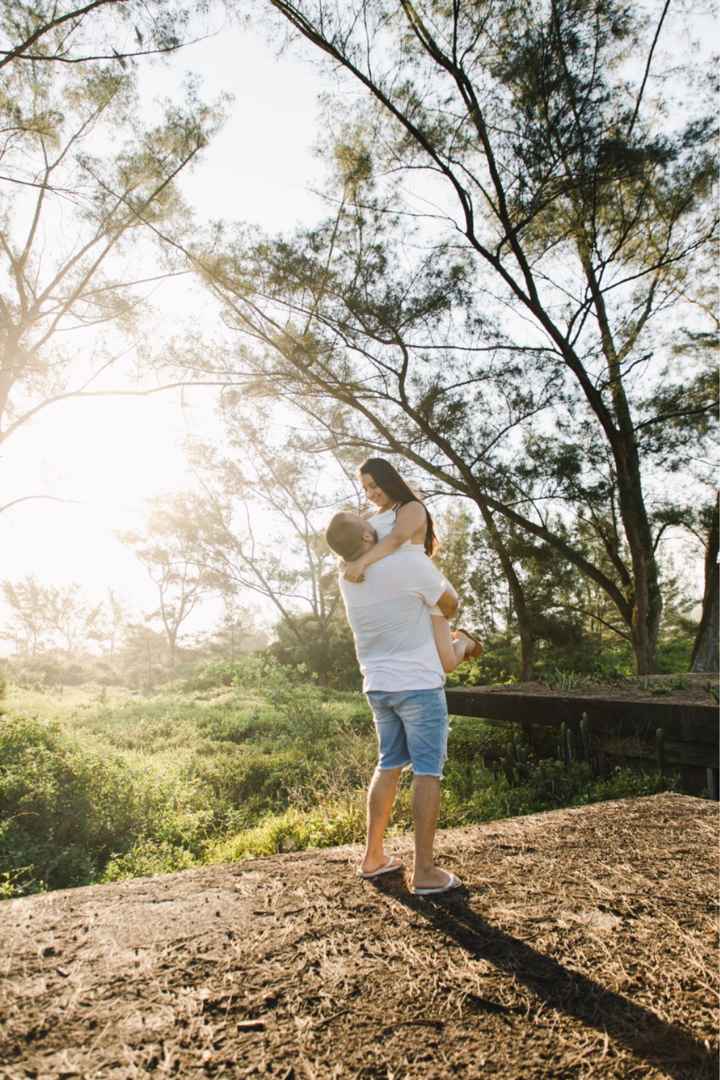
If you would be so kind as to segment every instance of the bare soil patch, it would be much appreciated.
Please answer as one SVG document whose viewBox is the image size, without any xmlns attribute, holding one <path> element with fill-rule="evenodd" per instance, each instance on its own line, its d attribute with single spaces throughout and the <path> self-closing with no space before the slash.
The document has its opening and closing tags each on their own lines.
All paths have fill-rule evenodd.
<svg viewBox="0 0 720 1080">
<path fill-rule="evenodd" d="M 350 847 L 277 857 L 12 901 L 0 905 L 3 948 L 0 960 L 0 1076 L 7 1078 L 203 1077 L 366 1078 L 498 1077 L 507 1080 L 641 1077 L 706 1080 L 717 1075 L 717 805 L 697 798 L 667 794 L 547 813 L 446 832 L 439 837 L 443 863 L 461 876 L 467 887 L 443 900 L 415 900 L 398 874 L 367 884 L 353 876 L 359 849 Z M 401 838 L 390 847 L 409 856 L 409 839 Z"/>
</svg>

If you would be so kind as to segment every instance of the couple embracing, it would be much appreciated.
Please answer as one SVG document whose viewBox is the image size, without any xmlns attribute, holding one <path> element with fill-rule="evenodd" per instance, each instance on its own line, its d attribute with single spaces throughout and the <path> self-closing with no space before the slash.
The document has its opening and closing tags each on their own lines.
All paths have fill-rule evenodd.
<svg viewBox="0 0 720 1080">
<path fill-rule="evenodd" d="M 365 517 L 351 513 L 335 514 L 325 534 L 329 546 L 345 561 L 340 569 L 340 587 L 355 643 L 364 689 L 373 712 L 380 756 L 367 793 L 367 846 L 358 873 L 366 880 L 404 869 L 400 860 L 385 853 L 384 838 L 403 767 L 410 766 L 413 772 L 413 812 L 415 836 L 415 858 L 411 886 L 414 894 L 425 897 L 447 892 L 460 886 L 459 878 L 435 864 L 433 847 L 440 802 L 440 785 L 447 750 L 448 716 L 444 689 L 445 673 L 482 651 L 478 641 L 464 631 L 451 631 L 449 621 L 458 611 L 458 595 L 431 560 L 438 546 L 430 513 L 388 461 L 371 457 L 359 469 L 365 494 L 378 511 Z"/>
</svg>

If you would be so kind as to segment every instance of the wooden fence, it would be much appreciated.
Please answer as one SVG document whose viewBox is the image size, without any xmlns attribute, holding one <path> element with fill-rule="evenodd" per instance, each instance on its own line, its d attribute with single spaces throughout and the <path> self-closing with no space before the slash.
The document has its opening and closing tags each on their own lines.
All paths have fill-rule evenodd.
<svg viewBox="0 0 720 1080">
<path fill-rule="evenodd" d="M 718 708 L 713 705 L 572 693 L 543 692 L 483 687 L 446 689 L 450 715 L 477 717 L 499 723 L 515 723 L 527 730 L 535 726 L 556 728 L 565 753 L 585 756 L 591 746 L 594 754 L 631 762 L 655 762 L 662 772 L 679 772 L 685 789 L 694 793 L 706 789 L 713 798 L 718 799 Z"/>
</svg>

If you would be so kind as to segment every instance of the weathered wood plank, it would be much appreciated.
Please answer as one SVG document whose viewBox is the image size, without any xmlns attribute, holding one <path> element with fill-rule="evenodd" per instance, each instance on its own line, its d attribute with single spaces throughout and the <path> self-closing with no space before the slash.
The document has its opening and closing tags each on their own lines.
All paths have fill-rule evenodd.
<svg viewBox="0 0 720 1080">
<path fill-rule="evenodd" d="M 680 765 L 707 768 L 716 767 L 718 757 L 717 746 L 711 743 L 698 743 L 680 742 L 673 740 L 663 740 L 665 766 L 669 769 Z M 609 756 L 637 760 L 657 760 L 657 748 L 649 743 L 632 740 L 631 744 L 624 748 L 620 742 L 613 745 L 600 746 Z"/>
<path fill-rule="evenodd" d="M 712 705 L 588 696 L 495 691 L 486 687 L 448 688 L 446 692 L 449 711 L 452 715 L 479 717 L 497 721 L 555 726 L 563 722 L 577 723 L 585 712 L 594 732 L 654 739 L 656 728 L 662 727 L 667 738 L 677 742 L 709 744 L 718 751 L 718 709 Z"/>
</svg>

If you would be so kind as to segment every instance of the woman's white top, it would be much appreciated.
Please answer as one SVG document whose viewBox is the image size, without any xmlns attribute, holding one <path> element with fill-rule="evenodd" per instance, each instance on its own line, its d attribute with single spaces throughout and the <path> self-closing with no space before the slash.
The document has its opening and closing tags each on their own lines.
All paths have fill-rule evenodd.
<svg viewBox="0 0 720 1080">
<path fill-rule="evenodd" d="M 373 515 L 367 519 L 368 524 L 372 526 L 375 530 L 379 541 L 385 538 L 392 530 L 396 521 L 397 511 L 391 508 Z M 398 550 L 408 548 L 416 550 L 419 549 L 424 552 L 424 543 L 414 543 L 408 540 L 403 543 Z M 435 605 L 431 609 L 430 614 L 434 616 L 443 616 L 439 606 Z"/>
<path fill-rule="evenodd" d="M 396 521 L 397 513 L 393 508 L 374 514 L 367 519 L 368 524 L 372 526 L 375 530 L 379 541 L 385 538 L 393 529 Z M 424 549 L 424 544 L 415 544 L 408 540 L 403 543 L 402 548 L 407 547 L 420 547 Z"/>
</svg>

